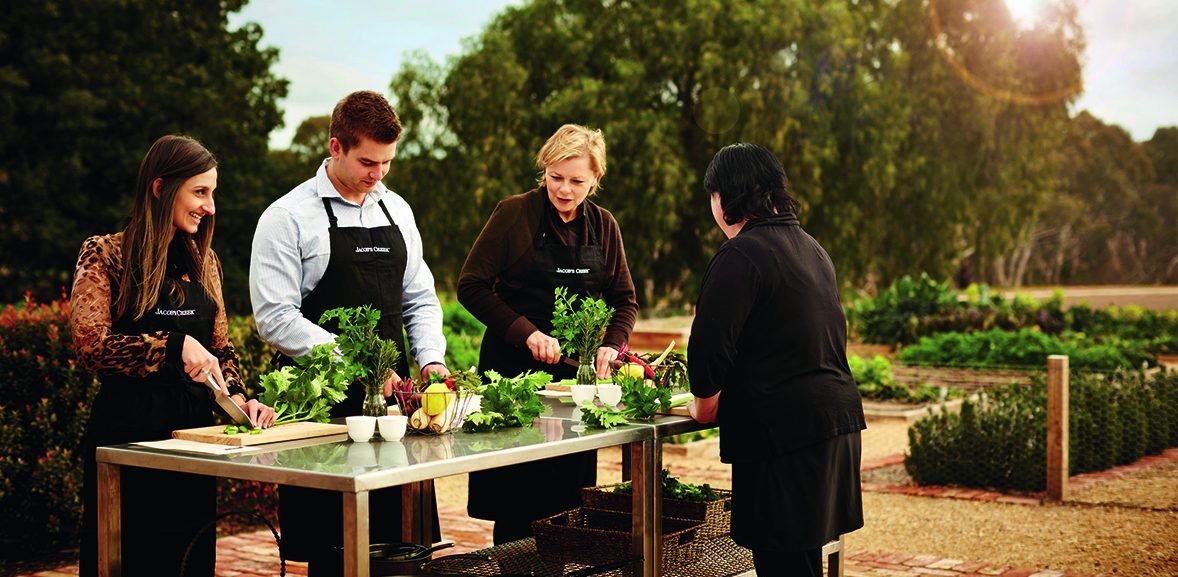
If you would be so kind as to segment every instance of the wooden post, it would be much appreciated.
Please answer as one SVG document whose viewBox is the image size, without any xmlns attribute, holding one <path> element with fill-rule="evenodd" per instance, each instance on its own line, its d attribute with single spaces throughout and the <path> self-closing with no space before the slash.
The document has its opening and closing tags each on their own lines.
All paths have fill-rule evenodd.
<svg viewBox="0 0 1178 577">
<path fill-rule="evenodd" d="M 1047 398 L 1047 494 L 1050 499 L 1065 501 L 1069 499 L 1069 455 L 1068 451 L 1069 437 L 1069 358 L 1065 355 L 1052 355 L 1048 357 Z"/>
</svg>

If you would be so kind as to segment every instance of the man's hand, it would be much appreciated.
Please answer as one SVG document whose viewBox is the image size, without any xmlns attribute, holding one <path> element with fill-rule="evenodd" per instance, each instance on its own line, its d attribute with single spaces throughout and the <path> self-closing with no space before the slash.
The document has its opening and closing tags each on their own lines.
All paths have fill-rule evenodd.
<svg viewBox="0 0 1178 577">
<path fill-rule="evenodd" d="M 395 372 L 391 372 L 389 379 L 386 380 L 383 386 L 383 393 L 384 397 L 388 398 L 393 396 L 394 385 L 399 384 L 402 380 Z"/>
<path fill-rule="evenodd" d="M 431 363 L 421 368 L 421 378 L 423 382 L 428 382 L 430 376 L 435 374 L 444 377 L 450 375 L 450 372 L 444 364 L 439 362 Z"/>
</svg>

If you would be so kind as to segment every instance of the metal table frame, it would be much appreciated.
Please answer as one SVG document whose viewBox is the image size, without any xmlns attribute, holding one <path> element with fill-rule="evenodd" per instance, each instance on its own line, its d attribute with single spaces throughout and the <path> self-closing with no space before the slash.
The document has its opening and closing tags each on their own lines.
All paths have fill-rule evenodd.
<svg viewBox="0 0 1178 577">
<path fill-rule="evenodd" d="M 139 467 L 339 491 L 343 498 L 344 568 L 346 577 L 369 577 L 369 491 L 399 485 L 409 488 L 403 492 L 403 530 L 406 540 L 420 542 L 433 531 L 420 503 L 432 497 L 432 479 L 619 445 L 630 463 L 624 469 L 633 482 L 633 553 L 643 557 L 643 576 L 657 576 L 660 559 L 661 505 L 661 455 L 660 426 L 632 425 L 607 431 L 593 431 L 584 436 L 568 437 L 566 432 L 578 422 L 572 419 L 571 411 L 552 403 L 554 416 L 542 417 L 534 427 L 560 427 L 566 436 L 560 439 L 442 458 L 427 458 L 407 466 L 381 467 L 371 471 L 350 474 L 297 470 L 245 458 L 263 455 L 280 455 L 285 451 L 326 444 L 349 444 L 345 434 L 263 446 L 263 452 L 233 457 L 164 451 L 130 444 L 97 448 L 99 571 L 103 577 L 121 577 L 121 467 Z M 410 436 L 403 440 L 408 447 L 444 444 L 447 437 Z M 501 433 L 466 434 L 459 431 L 451 435 L 467 439 Z M 683 417 L 666 417 L 691 423 L 697 429 L 703 427 Z M 507 436 L 525 428 L 500 432 Z"/>
</svg>

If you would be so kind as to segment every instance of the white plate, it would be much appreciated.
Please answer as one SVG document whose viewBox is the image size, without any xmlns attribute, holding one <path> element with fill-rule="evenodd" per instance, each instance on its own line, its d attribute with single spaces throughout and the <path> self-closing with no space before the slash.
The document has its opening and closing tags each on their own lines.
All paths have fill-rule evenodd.
<svg viewBox="0 0 1178 577">
<path fill-rule="evenodd" d="M 568 391 L 558 391 L 552 390 L 542 389 L 537 391 L 537 394 L 541 396 L 552 397 L 571 397 L 572 393 Z"/>
</svg>

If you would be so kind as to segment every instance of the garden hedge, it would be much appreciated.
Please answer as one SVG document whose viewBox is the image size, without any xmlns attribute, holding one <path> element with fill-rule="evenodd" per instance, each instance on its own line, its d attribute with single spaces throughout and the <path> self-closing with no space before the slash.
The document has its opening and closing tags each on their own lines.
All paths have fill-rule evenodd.
<svg viewBox="0 0 1178 577">
<path fill-rule="evenodd" d="M 956 485 L 964 487 L 1042 491 L 1046 485 L 1046 386 L 1041 373 L 1028 385 L 1011 385 L 987 391 L 979 402 L 966 401 L 958 414 L 941 410 L 915 422 L 909 430 L 909 453 L 903 462 L 908 473 L 919 485 Z M 1178 372 L 1157 372 L 1150 377 L 1139 371 L 1104 374 L 1073 372 L 1070 378 L 1069 433 L 1069 474 L 1104 470 L 1117 465 L 1131 463 L 1145 455 L 1159 453 L 1169 447 L 1178 446 Z"/>
</svg>

